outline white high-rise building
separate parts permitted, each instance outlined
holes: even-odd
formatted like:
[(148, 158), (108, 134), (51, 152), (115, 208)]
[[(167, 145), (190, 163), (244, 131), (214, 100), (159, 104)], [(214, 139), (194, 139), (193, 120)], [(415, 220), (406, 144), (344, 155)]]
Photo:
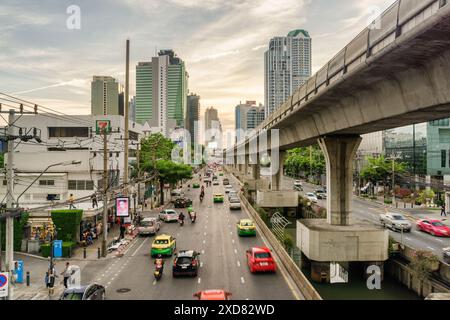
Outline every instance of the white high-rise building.
[(311, 47), (312, 41), (308, 32), (300, 29), (289, 32), (286, 37), (276, 37), (270, 40), (269, 48), (265, 53), (265, 115), (266, 117), (284, 103), (300, 86), (306, 82), (311, 75), (312, 69)]

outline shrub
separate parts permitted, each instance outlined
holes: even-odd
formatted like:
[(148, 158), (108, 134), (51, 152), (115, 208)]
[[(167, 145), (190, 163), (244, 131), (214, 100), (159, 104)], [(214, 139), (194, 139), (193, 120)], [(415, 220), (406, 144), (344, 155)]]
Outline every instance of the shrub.
[[(14, 251), (21, 251), (22, 240), (23, 238), (24, 229), (27, 224), (29, 216), (29, 214), (27, 213), (22, 213), (20, 217), (20, 219), (14, 219), (13, 221), (14, 235), (13, 245), (14, 247)], [(1, 242), (2, 246), (2, 250), (5, 250), (6, 240), (6, 223), (2, 222), (1, 225), (1, 235), (2, 237)]]
[(417, 250), (413, 256), (409, 266), (410, 266), (420, 280), (424, 280), (429, 276), (431, 272), (435, 270), (435, 266), (439, 263), (439, 258), (431, 252), (424, 250)]
[(384, 202), (386, 204), (392, 204), (392, 199), (385, 199)]
[(83, 210), (55, 210), (51, 212), (52, 220), (56, 227), (57, 233), (57, 238), (66, 242), (76, 241), (75, 236), (76, 238), (77, 230), (79, 229), (82, 218)]
[(289, 252), (290, 252), (294, 246), (294, 240), (291, 234), (290, 234), (285, 231), (283, 245), (288, 253)]
[[(73, 252), (73, 250), (76, 246), (76, 242), (63, 242), (62, 249), (62, 256), (65, 257), (69, 257), (69, 253), (72, 252)], [(51, 254), (50, 243), (46, 243), (42, 245), (41, 246), (41, 253), (43, 257), (50, 257)]]

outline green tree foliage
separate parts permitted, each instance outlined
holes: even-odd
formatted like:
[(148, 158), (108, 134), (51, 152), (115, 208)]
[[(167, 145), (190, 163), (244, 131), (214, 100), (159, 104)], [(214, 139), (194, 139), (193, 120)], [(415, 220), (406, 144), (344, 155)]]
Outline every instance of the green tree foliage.
[(419, 250), (415, 252), (415, 253), (409, 265), (414, 272), (416, 273), (417, 277), (421, 280), (425, 280), (434, 270), (436, 266), (439, 262), (439, 258), (431, 252), (423, 250)]
[(140, 162), (142, 172), (153, 172), (154, 167), (158, 160), (170, 160), (173, 148), (175, 147), (175, 143), (169, 139), (164, 137), (161, 133), (156, 133), (158, 134), (153, 134), (146, 138), (141, 141), (141, 145)]
[(314, 175), (319, 175), (324, 174), (326, 169), (325, 162), (325, 158), (323, 153), (318, 146), (313, 146), (311, 153), (309, 147), (301, 148), (297, 148), (289, 151), (284, 165), (287, 175), (294, 177), (307, 176), (311, 173), (311, 168)]
[(68, 242), (77, 241), (76, 236), (79, 229), (82, 218), (83, 210), (55, 210), (51, 212), (52, 220), (56, 227), (57, 233), (57, 239), (62, 240)]
[[(368, 157), (367, 159), (368, 165), (362, 169), (360, 173), (361, 178), (362, 178), (373, 183), (382, 182), (386, 187), (388, 178), (392, 176), (392, 159), (387, 159), (383, 156), (378, 157)], [(406, 166), (403, 162), (395, 161), (394, 166), (394, 170), (396, 175), (401, 174), (406, 172)]]
[(160, 183), (161, 197), (162, 201), (164, 201), (164, 194), (163, 192), (164, 188), (164, 184), (168, 183), (173, 185), (180, 181), (184, 179), (192, 179), (192, 168), (190, 165), (180, 164), (173, 162), (169, 160), (158, 160), (156, 163), (156, 170), (158, 174)]
[[(14, 219), (13, 223), (14, 233), (14, 242), (13, 246), (15, 251), (20, 251), (24, 232), (24, 229), (28, 223), (29, 215), (28, 213), (22, 213), (22, 214), (19, 219)], [(5, 220), (2, 220), (1, 223), (2, 232), (1, 233), (2, 239), (1, 244), (2, 242), (2, 250), (5, 250), (6, 238), (6, 224)]]
[(0, 153), (0, 168), (4, 168), (4, 154), (2, 153)]

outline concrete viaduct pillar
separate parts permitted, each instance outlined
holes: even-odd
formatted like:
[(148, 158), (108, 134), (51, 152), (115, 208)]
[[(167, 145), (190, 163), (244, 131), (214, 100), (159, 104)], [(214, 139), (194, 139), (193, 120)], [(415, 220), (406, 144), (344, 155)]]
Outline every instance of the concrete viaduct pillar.
[(274, 172), (273, 173), (271, 177), (271, 190), (274, 191), (280, 191), (281, 189), (283, 175), (284, 169), (284, 162), (286, 158), (286, 151), (281, 151), (280, 149), (279, 153), (278, 164), (278, 171)]
[(332, 225), (346, 226), (350, 224), (350, 216), (352, 200), (353, 168), (353, 161), (357, 150), (362, 140), (360, 136), (354, 135), (344, 135), (340, 136), (332, 136), (320, 138), (318, 142), (325, 156), (327, 172), (327, 222)]

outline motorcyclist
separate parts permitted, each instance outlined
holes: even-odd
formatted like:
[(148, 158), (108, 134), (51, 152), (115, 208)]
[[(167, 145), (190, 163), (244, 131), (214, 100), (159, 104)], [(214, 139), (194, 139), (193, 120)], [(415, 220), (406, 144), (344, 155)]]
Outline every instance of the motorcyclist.
[(183, 213), (182, 212), (179, 214), (179, 218), (180, 224), (184, 224), (184, 221), (185, 217)]
[(161, 274), (163, 273), (164, 263), (164, 261), (161, 254), (158, 254), (158, 255), (154, 262), (155, 265), (157, 270), (159, 269)]
[(196, 213), (197, 212), (193, 211), (189, 213), (191, 221), (191, 222), (195, 222), (196, 218)]

